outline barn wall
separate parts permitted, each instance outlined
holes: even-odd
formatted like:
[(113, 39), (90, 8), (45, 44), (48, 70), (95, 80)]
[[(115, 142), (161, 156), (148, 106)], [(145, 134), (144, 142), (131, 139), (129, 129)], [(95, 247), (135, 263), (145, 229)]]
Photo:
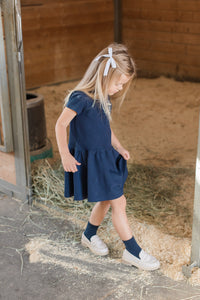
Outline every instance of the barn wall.
[(45, 84), (77, 79), (81, 78), (85, 70), (94, 56), (103, 48), (113, 41), (113, 37), (114, 7), (113, 0), (25, 0), (21, 0), (22, 10), (22, 25), (23, 31), (24, 53), (26, 81), (27, 88), (38, 86)]
[(161, 75), (172, 76), (178, 79), (200, 80), (200, 1), (196, 0), (166, 0), (162, 1), (158, 0), (123, 0), (122, 36), (123, 40), (129, 47), (138, 67), (138, 74), (144, 76), (156, 76)]

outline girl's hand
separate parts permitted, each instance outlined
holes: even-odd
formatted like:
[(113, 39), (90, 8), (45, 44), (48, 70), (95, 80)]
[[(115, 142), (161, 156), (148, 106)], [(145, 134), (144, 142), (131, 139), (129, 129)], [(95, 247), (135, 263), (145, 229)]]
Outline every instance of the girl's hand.
[(111, 128), (111, 143), (115, 150), (119, 152), (125, 160), (129, 160), (130, 159), (130, 155), (128, 151), (122, 147), (122, 146), (112, 130)]
[(130, 154), (126, 149), (122, 148), (121, 148), (119, 152), (125, 160), (129, 160), (130, 158)]
[(72, 172), (74, 173), (78, 171), (77, 166), (77, 165), (81, 165), (81, 163), (80, 163), (69, 153), (65, 154), (62, 158), (62, 163), (63, 167), (66, 172)]

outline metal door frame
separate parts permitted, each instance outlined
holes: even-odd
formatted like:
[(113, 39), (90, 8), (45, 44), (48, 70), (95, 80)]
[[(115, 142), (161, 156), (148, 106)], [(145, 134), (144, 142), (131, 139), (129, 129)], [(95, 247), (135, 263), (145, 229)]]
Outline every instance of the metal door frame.
[(23, 43), (21, 21), (21, 7), (20, 0), (0, 0), (0, 4), (4, 17), (4, 26), (6, 46), (7, 65), (8, 77), (8, 86), (10, 98), (12, 120), (13, 140), (13, 146), (15, 158), (16, 181), (16, 185), (10, 183), (4, 180), (0, 179), (0, 191), (1, 191), (22, 200), (28, 199), (30, 203), (31, 195), (31, 170), (29, 146), (28, 126), (26, 102), (25, 83), (24, 66)]

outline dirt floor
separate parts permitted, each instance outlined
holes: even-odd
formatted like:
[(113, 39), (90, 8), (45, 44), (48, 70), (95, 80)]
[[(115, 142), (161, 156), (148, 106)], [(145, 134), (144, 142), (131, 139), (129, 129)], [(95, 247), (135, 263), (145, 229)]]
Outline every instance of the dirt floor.
[[(140, 78), (135, 80), (132, 85), (124, 103), (119, 112), (116, 103), (113, 102), (113, 118), (111, 126), (117, 136), (123, 145), (130, 151), (131, 157), (129, 161), (129, 166), (135, 165), (158, 168), (165, 170), (170, 169), (170, 177), (174, 171), (174, 177), (168, 184), (173, 185), (173, 181), (179, 181), (179, 193), (172, 199), (181, 210), (175, 215), (172, 213), (160, 215), (160, 219), (156, 222), (156, 216), (148, 222), (144, 222), (143, 216), (141, 216), (142, 224), (139, 217), (139, 224), (129, 213), (129, 219), (134, 231), (135, 236), (142, 246), (160, 259), (162, 264), (162, 273), (174, 279), (183, 279), (181, 272), (181, 265), (189, 263), (191, 247), (192, 221), (195, 177), (195, 168), (197, 148), (198, 126), (200, 98), (200, 83), (180, 82), (164, 77), (152, 79), (144, 79)], [(48, 160), (52, 164), (60, 159), (55, 138), (55, 124), (57, 119), (62, 111), (64, 98), (68, 91), (75, 86), (76, 82), (70, 82), (57, 85), (40, 87), (34, 91), (44, 96), (47, 130), (47, 134), (51, 141), (53, 146), (54, 158)], [(196, 269), (196, 273), (191, 283), (200, 284), (200, 275)], [(155, 248), (153, 241), (158, 239), (161, 241)], [(180, 177), (175, 173), (178, 169)], [(153, 240), (149, 242), (149, 236)], [(179, 254), (179, 248), (183, 249)], [(170, 236), (166, 234), (170, 232)]]
[(67, 231), (73, 230), (73, 223), (67, 220), (66, 215), (61, 211), (45, 211), (35, 207), (31, 207), (20, 201), (13, 199), (0, 193), (0, 299), (5, 300), (73, 300), (111, 300), (115, 299), (132, 300), (182, 300), (191, 299), (196, 300), (200, 299), (200, 288), (191, 286), (185, 281), (176, 282), (163, 275), (160, 271), (148, 272), (143, 271), (124, 265), (119, 261), (109, 257), (101, 258), (95, 256), (88, 250), (82, 247), (79, 242), (75, 242), (71, 239), (66, 237)]

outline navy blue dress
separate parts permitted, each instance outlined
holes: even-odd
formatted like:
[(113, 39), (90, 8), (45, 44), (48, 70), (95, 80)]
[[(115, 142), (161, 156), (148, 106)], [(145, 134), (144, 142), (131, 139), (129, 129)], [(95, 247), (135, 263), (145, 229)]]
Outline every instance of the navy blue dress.
[(67, 107), (75, 111), (77, 114), (70, 124), (69, 149), (71, 153), (81, 165), (77, 167), (79, 172), (65, 172), (65, 197), (70, 197), (74, 196), (74, 200), (82, 200), (87, 198), (89, 202), (95, 202), (115, 199), (123, 195), (123, 187), (128, 174), (126, 160), (111, 146), (111, 131), (109, 121), (98, 101), (94, 102), (88, 95), (81, 91), (73, 91), (66, 106)]

